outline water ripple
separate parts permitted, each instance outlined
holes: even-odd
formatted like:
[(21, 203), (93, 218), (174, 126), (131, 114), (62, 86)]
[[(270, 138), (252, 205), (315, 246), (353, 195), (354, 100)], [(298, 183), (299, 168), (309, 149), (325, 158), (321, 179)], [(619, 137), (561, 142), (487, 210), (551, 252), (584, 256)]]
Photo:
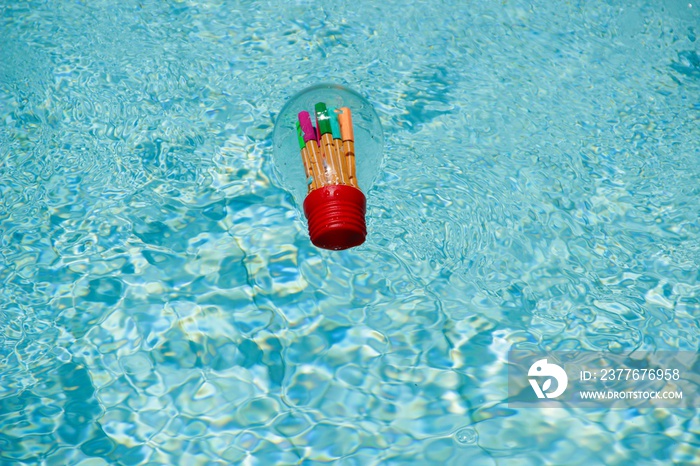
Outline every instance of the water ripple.
[[(697, 11), (684, 5), (529, 4), (522, 3), (457, 5), (443, 0), (419, 10), (394, 1), (320, 7), (309, 17), (307, 1), (283, 7), (263, 0), (242, 8), (223, 3), (128, 1), (120, 5), (16, 3), (0, 6), (0, 27), (6, 32), (0, 55), (0, 325), (0, 462), (74, 464), (283, 464), (334, 462), (341, 464), (494, 464), (514, 462), (563, 464), (691, 463), (700, 455), (691, 433), (698, 429), (695, 411), (509, 410), (504, 353), (511, 347), (621, 351), (649, 348), (697, 351), (700, 316), (697, 131)], [(339, 80), (366, 94), (381, 111), (387, 143), (385, 171), (368, 197), (368, 241), (362, 247), (339, 254), (311, 247), (300, 209), (271, 176), (270, 135), (276, 113), (290, 95), (309, 84)]]

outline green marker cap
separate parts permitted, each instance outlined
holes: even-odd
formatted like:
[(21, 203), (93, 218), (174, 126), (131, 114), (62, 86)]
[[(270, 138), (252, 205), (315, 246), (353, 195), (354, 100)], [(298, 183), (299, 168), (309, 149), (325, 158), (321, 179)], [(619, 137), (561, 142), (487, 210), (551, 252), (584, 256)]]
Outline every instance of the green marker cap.
[(336, 109), (332, 107), (328, 109), (328, 114), (329, 114), (332, 133), (334, 139), (341, 139), (341, 133), (339, 124), (337, 116)]
[(320, 102), (315, 105), (315, 110), (318, 128), (320, 135), (326, 134), (332, 132), (328, 111), (325, 103)]
[(296, 127), (300, 149), (304, 149), (305, 145), (303, 134), (299, 121), (296, 122)]

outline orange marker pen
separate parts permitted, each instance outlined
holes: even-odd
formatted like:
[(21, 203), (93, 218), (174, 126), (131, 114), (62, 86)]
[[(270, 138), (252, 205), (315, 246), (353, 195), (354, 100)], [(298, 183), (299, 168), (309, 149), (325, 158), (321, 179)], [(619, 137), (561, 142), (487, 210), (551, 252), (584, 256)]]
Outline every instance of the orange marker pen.
[(343, 152), (345, 156), (349, 184), (355, 188), (360, 189), (357, 180), (355, 160), (354, 141), (354, 136), (352, 124), (352, 118), (350, 109), (346, 107), (341, 107), (338, 117), (343, 144)]

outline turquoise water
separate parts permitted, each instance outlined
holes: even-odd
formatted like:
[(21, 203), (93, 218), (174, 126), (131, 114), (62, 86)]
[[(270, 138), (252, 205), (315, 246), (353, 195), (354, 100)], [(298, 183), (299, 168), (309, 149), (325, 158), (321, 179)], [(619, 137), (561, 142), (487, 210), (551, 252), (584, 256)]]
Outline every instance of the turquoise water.
[[(698, 350), (700, 308), (700, 54), (700, 6), (690, 2), (429, 2), (411, 6), (403, 2), (126, 2), (2, 2), (0, 10), (0, 464), (347, 464), (561, 465), (692, 464), (700, 455), (700, 418), (695, 410), (508, 409), (505, 353), (512, 347), (625, 351), (633, 349)], [(273, 176), (271, 133), (277, 113), (291, 95), (311, 84), (339, 81), (368, 97), (382, 117), (386, 146), (385, 170), (368, 196), (368, 240), (362, 247), (338, 254), (311, 246), (297, 205)]]

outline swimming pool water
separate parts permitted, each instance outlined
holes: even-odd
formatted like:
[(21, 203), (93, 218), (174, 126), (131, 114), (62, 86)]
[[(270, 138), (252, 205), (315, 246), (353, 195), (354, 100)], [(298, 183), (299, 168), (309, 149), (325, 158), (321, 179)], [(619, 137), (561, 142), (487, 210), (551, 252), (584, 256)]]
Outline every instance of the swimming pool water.
[[(698, 350), (700, 308), (700, 125), (699, 6), (690, 1), (580, 2), (344, 2), (123, 1), (2, 2), (0, 9), (0, 458), (2, 464), (509, 464), (693, 464), (700, 456), (698, 411), (674, 409), (609, 410), (508, 409), (505, 354), (511, 346), (624, 352), (633, 349)], [(291, 95), (311, 84), (340, 82), (367, 96), (381, 115), (387, 147), (383, 173), (368, 197), (368, 240), (364, 246), (338, 254), (311, 246), (299, 208), (271, 174), (271, 133), (277, 113)]]

